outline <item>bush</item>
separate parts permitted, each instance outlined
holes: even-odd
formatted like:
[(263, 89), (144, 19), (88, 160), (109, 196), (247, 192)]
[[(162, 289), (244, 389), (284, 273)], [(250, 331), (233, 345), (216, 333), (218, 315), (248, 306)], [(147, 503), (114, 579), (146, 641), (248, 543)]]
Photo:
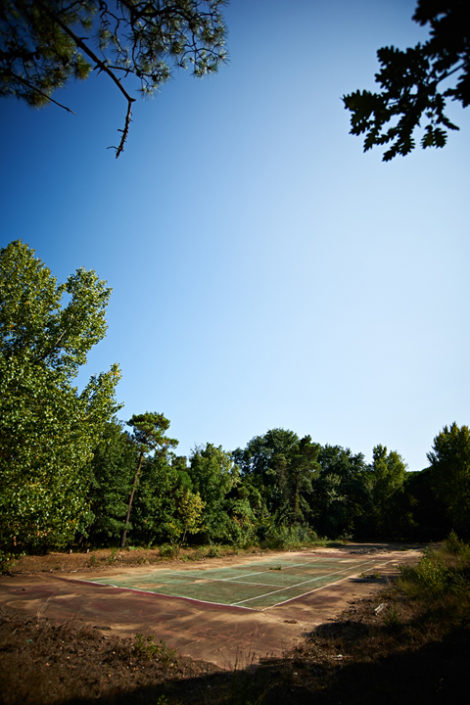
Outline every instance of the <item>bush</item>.
[(319, 540), (317, 534), (310, 528), (299, 525), (289, 526), (285, 525), (273, 526), (268, 527), (264, 532), (264, 535), (260, 542), (263, 547), (274, 549), (281, 549), (290, 550), (303, 547), (301, 546), (316, 544)]
[(423, 556), (416, 566), (403, 566), (400, 570), (400, 584), (410, 596), (418, 598), (438, 597), (446, 591), (448, 584), (449, 572), (442, 560), (434, 551), (426, 550)]
[(206, 557), (211, 558), (219, 557), (221, 554), (221, 549), (219, 546), (215, 545), (210, 545), (205, 554)]
[(452, 530), (449, 535), (444, 544), (445, 548), (447, 552), (460, 558), (464, 560), (470, 560), (470, 546), (458, 537), (454, 530)]
[(174, 558), (178, 555), (179, 551), (178, 546), (171, 544), (165, 543), (167, 544), (162, 544), (159, 548), (159, 553), (162, 558)]
[(10, 552), (0, 549), (0, 575), (5, 575), (9, 574), (10, 570), (13, 566), (17, 557), (16, 555)]
[(160, 662), (168, 664), (177, 660), (177, 656), (176, 651), (167, 647), (166, 643), (161, 639), (158, 644), (155, 641), (153, 635), (145, 635), (141, 633), (136, 633), (134, 639), (132, 651), (142, 659), (158, 659)]

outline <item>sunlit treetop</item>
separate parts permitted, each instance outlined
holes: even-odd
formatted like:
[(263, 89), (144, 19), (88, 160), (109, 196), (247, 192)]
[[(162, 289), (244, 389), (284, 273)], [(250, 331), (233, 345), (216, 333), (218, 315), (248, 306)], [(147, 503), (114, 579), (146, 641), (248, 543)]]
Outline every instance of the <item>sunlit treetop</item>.
[(225, 28), (221, 12), (225, 0), (94, 0), (2, 0), (0, 7), (0, 96), (14, 96), (37, 108), (51, 102), (71, 112), (70, 108), (53, 99), (54, 92), (73, 78), (86, 79), (92, 70), (107, 77), (122, 95), (127, 107), (119, 144), (115, 148), (117, 158), (124, 148), (130, 126), (133, 102), (137, 93), (148, 95), (153, 93), (170, 77), (173, 66), (188, 69), (198, 77), (217, 70), (218, 66), (225, 58)]

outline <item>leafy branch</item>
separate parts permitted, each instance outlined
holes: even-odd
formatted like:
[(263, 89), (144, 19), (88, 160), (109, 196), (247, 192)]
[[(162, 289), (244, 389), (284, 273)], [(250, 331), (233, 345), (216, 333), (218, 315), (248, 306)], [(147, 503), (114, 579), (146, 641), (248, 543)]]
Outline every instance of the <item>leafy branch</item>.
[[(380, 92), (362, 91), (358, 90), (343, 97), (344, 106), (351, 112), (351, 134), (360, 135), (365, 134), (364, 152), (375, 146), (390, 145), (383, 155), (383, 161), (389, 161), (399, 154), (406, 156), (415, 146), (414, 131), (422, 126), (424, 130), (420, 143), (423, 148), (445, 146), (447, 139), (447, 131), (460, 129), (445, 115), (446, 99), (459, 100), (465, 108), (470, 102), (470, 33), (466, 6), (462, 0), (419, 0), (413, 19), (423, 25), (429, 23), (431, 27), (429, 41), (403, 51), (392, 46), (379, 49), (377, 54), (381, 69), (374, 77), (380, 88)], [(446, 83), (451, 76), (457, 76), (455, 85), (446, 87)]]
[(116, 0), (112, 4), (101, 0), (82, 0), (73, 2), (61, 0), (4, 0), (0, 9), (0, 96), (15, 96), (38, 108), (50, 102), (72, 113), (69, 108), (53, 98), (53, 93), (72, 78), (86, 79), (92, 70), (107, 76), (117, 88), (126, 102), (126, 111), (119, 144), (114, 147), (117, 158), (122, 153), (128, 137), (132, 114), (134, 84), (127, 85), (125, 80), (137, 79), (140, 86), (137, 90), (144, 95), (153, 94), (171, 75), (170, 63), (180, 68), (192, 68), (193, 75), (201, 76), (214, 71), (225, 58), (225, 30), (221, 10), (224, 0)]

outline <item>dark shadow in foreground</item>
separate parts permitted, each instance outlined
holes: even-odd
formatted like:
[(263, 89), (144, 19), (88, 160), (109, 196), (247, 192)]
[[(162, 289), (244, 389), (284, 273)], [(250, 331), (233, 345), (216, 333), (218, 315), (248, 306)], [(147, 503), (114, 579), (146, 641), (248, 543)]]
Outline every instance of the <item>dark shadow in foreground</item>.
[[(147, 687), (124, 693), (115, 693), (96, 699), (70, 699), (61, 705), (207, 705), (227, 704), (240, 705), (305, 705), (312, 703), (323, 705), (389, 705), (411, 705), (436, 703), (443, 705), (460, 702), (467, 689), (467, 673), (470, 660), (470, 630), (461, 627), (448, 634), (443, 640), (414, 650), (412, 645), (402, 651), (368, 661), (374, 654), (365, 654), (362, 662), (349, 662), (340, 654), (326, 658), (322, 661), (308, 659), (307, 654), (283, 660), (271, 661), (246, 670), (219, 673), (188, 680), (175, 680), (153, 687)], [(348, 639), (355, 635), (361, 641), (368, 629), (360, 624), (338, 623), (329, 638), (332, 646), (343, 628), (349, 631)]]

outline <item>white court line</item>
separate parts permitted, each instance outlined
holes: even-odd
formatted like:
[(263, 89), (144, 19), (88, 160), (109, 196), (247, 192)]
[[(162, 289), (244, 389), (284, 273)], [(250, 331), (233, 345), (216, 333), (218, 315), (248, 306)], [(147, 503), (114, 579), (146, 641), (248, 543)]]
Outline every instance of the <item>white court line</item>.
[[(306, 592), (283, 601), (267, 607), (259, 609), (259, 611), (265, 611), (274, 607), (278, 607), (293, 601), (304, 597), (314, 592), (339, 583), (345, 581), (351, 577), (350, 575), (345, 577), (327, 584), (312, 589)], [(394, 558), (389, 560), (375, 564), (375, 567), (382, 567), (394, 561)]]
[[(301, 585), (333, 575), (347, 572), (347, 569), (304, 581), (293, 586), (285, 587), (248, 599), (233, 603), (224, 603), (211, 601), (179, 594), (160, 592), (140, 588), (133, 588), (102, 581), (107, 578), (98, 578), (95, 580), (90, 580), (77, 578), (73, 579), (77, 582), (106, 587), (112, 587), (118, 589), (139, 593), (149, 594), (158, 597), (170, 598), (174, 597), (191, 602), (200, 603), (223, 607), (234, 607), (245, 610), (261, 612), (285, 604), (294, 600), (302, 598), (316, 591), (341, 582), (351, 577), (351, 575), (315, 588), (306, 592), (283, 601), (264, 608), (257, 608), (245, 607), (243, 603), (249, 601), (260, 599), (269, 595), (288, 590)], [(379, 567), (394, 561), (391, 559), (377, 564), (373, 559), (363, 563), (358, 563), (357, 567), (370, 563)], [(57, 578), (68, 582), (70, 579), (57, 576)], [(306, 563), (294, 564), (297, 566), (305, 565)], [(172, 573), (168, 569), (166, 573)], [(331, 559), (326, 558), (325, 562)], [(220, 579), (221, 582), (227, 579)]]
[[(273, 585), (266, 584), (262, 583), (253, 582), (238, 580), (231, 580), (230, 582), (234, 584), (243, 585), (252, 585), (266, 587), (273, 587)], [(213, 582), (226, 582), (226, 579), (213, 579), (209, 578), (208, 581)]]
[[(307, 566), (320, 561), (324, 563), (333, 560), (337, 560), (337, 559), (325, 557), (320, 557), (310, 561), (305, 561), (298, 563), (288, 563), (284, 566), (287, 568)], [(271, 572), (276, 569), (269, 568), (260, 571), (256, 571), (248, 573), (242, 573), (235, 578), (237, 578), (245, 576), (250, 577), (248, 576), (259, 575)], [(233, 582), (235, 581), (233, 577), (229, 577), (216, 580), (222, 581)], [(273, 561), (273, 566), (276, 563)]]
[[(259, 571), (240, 573), (234, 577), (222, 578), (214, 578), (209, 575), (204, 575), (212, 570), (219, 570), (210, 568), (197, 571), (197, 575), (189, 575), (189, 579), (184, 580), (186, 571), (176, 571), (181, 578), (183, 578), (183, 582), (188, 583), (202, 579), (212, 582), (225, 582), (243, 585), (256, 585), (266, 587), (276, 587), (276, 585), (241, 580), (241, 578), (250, 577), (256, 575), (261, 575), (275, 573), (276, 569), (269, 568)], [(309, 561), (305, 561), (300, 563), (287, 563), (284, 567), (287, 569), (294, 567), (300, 567), (319, 562), (325, 563), (336, 559), (324, 558), (317, 559)], [(175, 576), (175, 571), (165, 571), (166, 575)], [(156, 572), (161, 572), (158, 570), (140, 577), (145, 578), (147, 575), (154, 576)], [(170, 588), (173, 583), (163, 583), (163, 587), (167, 584)], [(132, 582), (133, 578), (129, 578), (129, 582)], [(227, 604), (239, 604), (237, 603), (224, 603)], [(319, 579), (326, 576), (319, 576)], [(327, 572), (327, 576), (332, 574)], [(272, 565), (276, 565), (275, 561)], [(279, 586), (284, 588), (287, 586)]]
[(236, 606), (241, 605), (249, 601), (252, 601), (258, 599), (262, 599), (268, 596), (281, 592), (288, 590), (294, 589), (303, 585), (317, 581), (334, 575), (343, 574), (357, 567), (358, 568), (361, 566), (366, 565), (375, 564), (375, 561), (370, 561), (370, 560), (363, 563), (358, 563), (357, 566), (352, 566), (351, 568), (338, 571), (325, 575), (309, 579), (288, 587), (284, 587), (255, 597), (247, 598), (247, 599), (232, 603), (231, 604)]
[[(172, 594), (137, 588), (133, 588), (115, 584), (99, 582), (77, 578), (73, 581), (101, 587), (110, 587), (121, 590), (152, 595), (156, 597), (171, 598), (175, 597), (189, 602), (200, 603), (222, 607), (230, 607), (234, 606), (238, 609), (254, 612), (261, 611), (254, 608), (234, 605), (230, 605), (230, 603), (222, 603), (176, 594)], [(58, 576), (54, 576), (58, 579), (68, 582), (71, 580)]]
[[(271, 567), (266, 569), (244, 573), (240, 573), (234, 577), (220, 578), (212, 578), (209, 576), (204, 577), (206, 580), (214, 582), (226, 582), (236, 584), (257, 585), (265, 587), (272, 587), (274, 586), (261, 583), (244, 582), (238, 579), (258, 575), (275, 572)], [(292, 562), (286, 561), (285, 568), (301, 567), (311, 565), (319, 562), (325, 564), (332, 560), (337, 561), (337, 559), (323, 556), (317, 556), (311, 560), (300, 562)], [(190, 575), (190, 580), (196, 580), (201, 579), (206, 571), (217, 570), (209, 568), (198, 572), (198, 576)], [(304, 581), (309, 582), (321, 579), (330, 575), (335, 575), (335, 572)], [(278, 592), (284, 589), (291, 589), (301, 585), (304, 583), (299, 583), (291, 586), (282, 586)], [(164, 570), (159, 574), (164, 573), (168, 575), (174, 576), (176, 572), (168, 570)], [(219, 603), (224, 604), (239, 605), (246, 601), (247, 600), (231, 603)], [(175, 571), (179, 573), (183, 578), (186, 571)], [(264, 597), (273, 593), (269, 592), (257, 597)], [(158, 570), (148, 574), (147, 575), (153, 575), (157, 572), (161, 572), (157, 569)], [(270, 565), (276, 565), (276, 561), (272, 561)], [(249, 600), (258, 599), (255, 597), (253, 598), (248, 598)], [(339, 572), (346, 572), (344, 569)], [(180, 595), (176, 595), (174, 596), (183, 597)], [(351, 562), (355, 562), (353, 558)], [(188, 573), (194, 571), (187, 571)], [(191, 582), (187, 580), (184, 582)], [(169, 586), (171, 589), (171, 582)], [(235, 567), (233, 570), (237, 570)]]
[[(221, 570), (217, 568), (207, 568), (196, 571), (172, 571), (168, 569), (157, 569), (140, 577), (154, 576), (156, 572), (163, 576), (166, 575), (175, 576), (175, 572), (183, 577), (187, 573), (197, 572), (196, 576), (192, 575), (188, 576), (193, 580), (199, 580), (200, 576), (207, 572)], [(242, 572), (237, 575), (225, 578), (217, 578), (205, 577), (206, 580), (221, 582), (237, 582), (239, 578), (249, 577), (274, 572), (275, 569), (269, 568), (263, 570), (259, 570), (250, 572)], [(337, 561), (337, 559), (323, 556), (318, 556), (311, 560), (293, 563), (287, 561), (284, 567), (288, 568), (307, 566), (316, 563), (327, 563), (332, 560)], [(276, 565), (276, 561), (271, 561), (270, 565)], [(236, 571), (238, 569), (234, 567), (232, 570)], [(132, 577), (128, 580), (132, 583)], [(106, 578), (96, 580), (105, 580)], [(354, 562), (353, 558), (350, 562)], [(187, 578), (184, 582), (188, 582)], [(261, 583), (259, 585), (265, 585)]]

